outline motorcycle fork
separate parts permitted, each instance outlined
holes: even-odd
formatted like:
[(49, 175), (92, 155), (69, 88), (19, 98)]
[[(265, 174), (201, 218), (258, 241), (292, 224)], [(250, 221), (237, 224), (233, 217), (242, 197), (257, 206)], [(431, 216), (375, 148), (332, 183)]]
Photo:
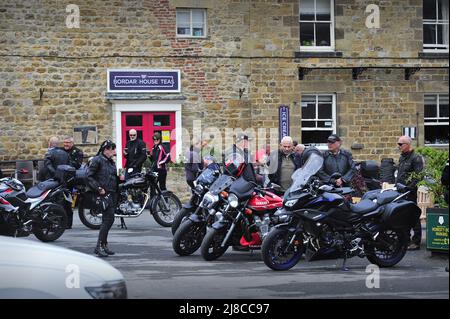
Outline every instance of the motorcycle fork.
[(221, 247), (225, 247), (225, 245), (229, 239), (233, 232), (235, 228), (237, 223), (239, 222), (242, 215), (242, 212), (239, 212), (235, 219), (233, 221), (231, 226), (226, 235), (226, 236), (223, 241), (221, 245)]

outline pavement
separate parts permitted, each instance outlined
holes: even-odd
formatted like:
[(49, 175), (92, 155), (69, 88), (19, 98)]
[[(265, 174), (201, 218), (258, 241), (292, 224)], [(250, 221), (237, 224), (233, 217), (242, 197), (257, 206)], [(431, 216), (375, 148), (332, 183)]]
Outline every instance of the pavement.
[[(109, 246), (117, 254), (104, 259), (121, 271), (126, 280), (129, 298), (188, 299), (234, 299), (238, 298), (279, 299), (297, 298), (306, 299), (342, 298), (373, 299), (449, 299), (449, 273), (443, 270), (448, 263), (448, 255), (433, 255), (422, 246), (421, 250), (408, 252), (402, 261), (394, 267), (380, 269), (379, 280), (372, 278), (373, 272), (366, 268), (371, 263), (366, 259), (355, 257), (348, 260), (347, 264), (349, 271), (341, 271), (342, 259), (307, 262), (303, 259), (289, 271), (276, 272), (265, 266), (260, 257), (260, 251), (248, 252), (233, 251), (231, 248), (218, 260), (211, 262), (204, 261), (198, 250), (193, 256), (181, 257), (176, 255), (172, 248), (172, 236), (170, 228), (164, 228), (157, 224), (148, 211), (134, 219), (126, 219), (128, 230), (121, 229), (117, 219), (110, 232), (109, 239)], [(67, 231), (53, 244), (89, 254), (93, 254), (94, 248), (99, 231), (89, 229), (80, 222), (77, 214), (75, 214), (73, 228)], [(37, 240), (33, 235), (28, 240)]]

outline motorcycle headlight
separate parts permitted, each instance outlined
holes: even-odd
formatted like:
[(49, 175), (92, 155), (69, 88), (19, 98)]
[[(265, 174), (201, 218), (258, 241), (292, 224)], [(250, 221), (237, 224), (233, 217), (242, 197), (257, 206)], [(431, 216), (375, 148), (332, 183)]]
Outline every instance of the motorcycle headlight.
[(114, 281), (105, 283), (101, 285), (88, 287), (85, 288), (88, 293), (95, 299), (127, 299), (127, 291), (125, 281), (120, 280), (118, 281)]
[(239, 204), (239, 201), (236, 195), (234, 194), (230, 194), (228, 197), (228, 201), (229, 205), (233, 208), (237, 208)]
[(201, 184), (197, 184), (195, 187), (195, 191), (199, 194), (202, 193), (203, 189), (203, 186)]
[(291, 207), (295, 205), (297, 203), (298, 199), (293, 199), (295, 200), (290, 200), (285, 203), (286, 208), (287, 207)]
[(219, 199), (218, 195), (214, 195), (208, 192), (203, 198), (202, 205), (201, 205), (202, 207), (210, 209)]

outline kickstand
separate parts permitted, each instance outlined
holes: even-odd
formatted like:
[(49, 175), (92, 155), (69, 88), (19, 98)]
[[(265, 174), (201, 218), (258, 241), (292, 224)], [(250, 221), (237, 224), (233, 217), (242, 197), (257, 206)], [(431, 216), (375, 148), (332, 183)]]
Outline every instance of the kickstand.
[(350, 268), (346, 267), (347, 256), (345, 253), (344, 258), (341, 270), (344, 271), (349, 271), (349, 269)]
[(120, 227), (122, 228), (120, 229), (124, 229), (127, 230), (127, 226), (126, 225), (123, 217), (120, 217), (121, 223)]

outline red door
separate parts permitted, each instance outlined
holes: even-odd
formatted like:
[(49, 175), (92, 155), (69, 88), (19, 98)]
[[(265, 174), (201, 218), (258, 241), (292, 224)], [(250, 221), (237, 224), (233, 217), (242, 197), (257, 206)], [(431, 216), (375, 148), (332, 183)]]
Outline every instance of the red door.
[[(121, 120), (122, 122), (122, 154), (126, 144), (129, 139), (129, 135), (128, 133), (130, 129), (135, 129), (139, 138), (143, 140), (146, 144), (149, 151), (153, 146), (153, 136), (155, 132), (161, 133), (163, 143), (170, 144), (170, 150), (173, 150), (176, 143), (175, 136), (172, 132), (175, 128), (175, 112), (127, 112), (122, 114)], [(126, 162), (125, 158), (123, 156), (122, 165), (124, 167)], [(171, 159), (175, 161), (175, 158)]]

